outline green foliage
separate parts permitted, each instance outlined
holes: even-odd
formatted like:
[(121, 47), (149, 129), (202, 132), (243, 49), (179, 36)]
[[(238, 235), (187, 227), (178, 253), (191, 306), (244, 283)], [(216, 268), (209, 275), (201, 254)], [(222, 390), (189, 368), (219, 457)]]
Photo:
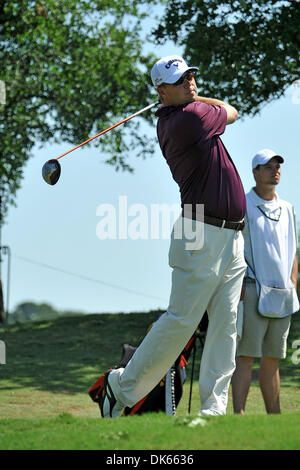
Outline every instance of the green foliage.
[(35, 321), (39, 321), (53, 320), (63, 316), (65, 317), (72, 316), (80, 315), (84, 315), (84, 313), (79, 311), (68, 310), (62, 311), (56, 309), (52, 306), (46, 303), (36, 303), (31, 301), (29, 302), (23, 302), (17, 305), (14, 311), (10, 312), (8, 316), (7, 321), (9, 325), (24, 323)]
[(230, 103), (236, 106), (240, 113), (246, 115), (255, 115), (266, 103), (283, 95), (285, 91), (300, 75), (300, 34), (299, 30), (300, 16), (300, 2), (292, 0), (286, 1), (262, 0), (229, 0), (225, 1), (209, 0), (170, 0), (167, 5), (166, 13), (155, 32), (155, 38), (161, 43), (170, 39), (185, 47), (185, 56), (190, 64), (200, 66), (197, 81), (203, 96), (227, 98)]
[(37, 321), (54, 320), (59, 316), (57, 311), (50, 305), (45, 303), (39, 304), (32, 302), (25, 302), (20, 304), (16, 307), (15, 311), (10, 314), (8, 318), (10, 324), (15, 323), (24, 323), (30, 321)]
[[(142, 54), (141, 22), (145, 15), (142, 10), (149, 1), (109, 0), (65, 0), (61, 2), (54, 0), (25, 0), (21, 2), (14, 0), (0, 0), (0, 80), (6, 84), (6, 104), (0, 104), (0, 174), (1, 198), (0, 223), (5, 217), (9, 204), (14, 203), (16, 193), (21, 184), (23, 168), (36, 143), (65, 141), (76, 145), (146, 105), (152, 98), (148, 71), (154, 60), (153, 56)], [(139, 121), (134, 121), (102, 138), (96, 145), (101, 145), (101, 152), (110, 155), (106, 161), (118, 169), (131, 169), (126, 162), (126, 157), (133, 149), (136, 156), (150, 154), (153, 148), (147, 137), (139, 135)], [(151, 121), (151, 112), (142, 116)]]

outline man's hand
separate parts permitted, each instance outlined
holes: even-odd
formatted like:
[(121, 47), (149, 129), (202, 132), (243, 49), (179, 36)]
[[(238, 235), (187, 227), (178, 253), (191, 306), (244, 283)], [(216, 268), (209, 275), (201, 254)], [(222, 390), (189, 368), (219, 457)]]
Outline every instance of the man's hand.
[(244, 300), (246, 288), (246, 284), (244, 283), (243, 282), (240, 298), (240, 300)]
[(236, 120), (238, 116), (238, 112), (234, 107), (227, 103), (217, 99), (209, 98), (198, 96), (197, 95), (196, 100), (197, 101), (201, 101), (211, 105), (223, 106), (226, 110), (227, 114), (227, 125), (232, 123)]

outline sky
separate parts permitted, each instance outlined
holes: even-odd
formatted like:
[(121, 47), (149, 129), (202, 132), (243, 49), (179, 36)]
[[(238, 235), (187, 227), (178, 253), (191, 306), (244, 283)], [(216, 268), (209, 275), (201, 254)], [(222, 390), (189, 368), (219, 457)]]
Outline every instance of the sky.
[[(106, 156), (101, 153), (101, 148), (83, 147), (60, 159), (62, 174), (56, 186), (47, 185), (41, 177), (42, 166), (48, 159), (56, 157), (73, 147), (63, 141), (58, 145), (36, 146), (32, 157), (26, 165), (21, 189), (17, 192), (16, 207), (10, 207), (7, 219), (2, 231), (2, 245), (9, 245), (11, 252), (11, 270), (8, 308), (11, 312), (21, 302), (47, 303), (61, 311), (73, 310), (88, 313), (107, 313), (148, 311), (167, 308), (171, 286), (171, 269), (168, 264), (171, 225), (168, 234), (159, 227), (159, 238), (151, 238), (151, 216), (161, 204), (170, 209), (179, 208), (180, 202), (179, 190), (161, 153), (157, 140), (155, 126), (144, 125), (144, 130), (156, 140), (155, 155), (145, 160), (131, 156), (130, 162), (135, 168), (134, 173), (116, 172), (111, 166), (103, 164)], [(239, 120), (227, 127), (222, 139), (239, 172), (246, 192), (250, 190), (254, 182), (251, 169), (251, 161), (257, 150), (269, 148), (284, 157), (281, 180), (277, 191), (280, 197), (293, 203), (300, 222), (300, 161), (299, 148), (300, 126), (300, 82), (291, 84), (284, 97), (265, 106), (259, 115)], [(159, 56), (182, 53), (180, 49), (168, 45), (152, 48)], [(7, 257), (3, 255), (2, 276), (5, 300), (7, 296)], [(141, 214), (148, 218), (148, 226), (138, 226)], [(110, 225), (104, 226), (105, 215), (111, 214)], [(105, 230), (110, 238), (100, 239)], [(138, 234), (147, 237), (143, 239), (133, 239)], [(121, 209), (127, 205), (127, 214)], [(213, 98), (222, 99), (221, 93)]]

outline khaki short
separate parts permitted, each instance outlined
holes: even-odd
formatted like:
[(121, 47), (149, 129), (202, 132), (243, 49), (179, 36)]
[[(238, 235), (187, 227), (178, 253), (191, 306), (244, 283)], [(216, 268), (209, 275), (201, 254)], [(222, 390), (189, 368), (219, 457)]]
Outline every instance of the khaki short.
[(258, 297), (255, 282), (247, 281), (244, 301), (244, 307), (243, 322), (242, 337), (238, 343), (237, 352), (237, 356), (261, 357), (264, 356), (279, 358), (286, 358), (286, 346), (291, 320), (291, 315), (280, 319), (273, 319), (264, 317), (258, 313), (257, 309)]

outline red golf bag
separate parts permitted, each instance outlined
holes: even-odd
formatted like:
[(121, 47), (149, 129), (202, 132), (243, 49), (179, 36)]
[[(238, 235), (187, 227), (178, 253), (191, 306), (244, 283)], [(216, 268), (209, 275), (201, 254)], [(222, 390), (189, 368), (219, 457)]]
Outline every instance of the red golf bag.
[[(153, 390), (131, 408), (127, 407), (124, 411), (124, 415), (142, 414), (148, 412), (157, 412), (161, 411), (171, 415), (175, 414), (178, 405), (181, 399), (183, 392), (183, 385), (186, 379), (186, 367), (191, 354), (193, 352), (189, 402), (189, 407), (188, 411), (190, 412), (193, 379), (194, 373), (194, 367), (196, 348), (196, 341), (198, 339), (203, 349), (208, 323), (208, 317), (206, 311), (196, 330), (183, 350), (167, 373), (156, 386)], [(116, 368), (125, 367), (130, 360), (137, 348), (128, 344), (123, 345), (121, 360)], [(92, 400), (99, 404), (99, 394), (101, 387), (98, 379), (91, 387), (88, 392)]]

